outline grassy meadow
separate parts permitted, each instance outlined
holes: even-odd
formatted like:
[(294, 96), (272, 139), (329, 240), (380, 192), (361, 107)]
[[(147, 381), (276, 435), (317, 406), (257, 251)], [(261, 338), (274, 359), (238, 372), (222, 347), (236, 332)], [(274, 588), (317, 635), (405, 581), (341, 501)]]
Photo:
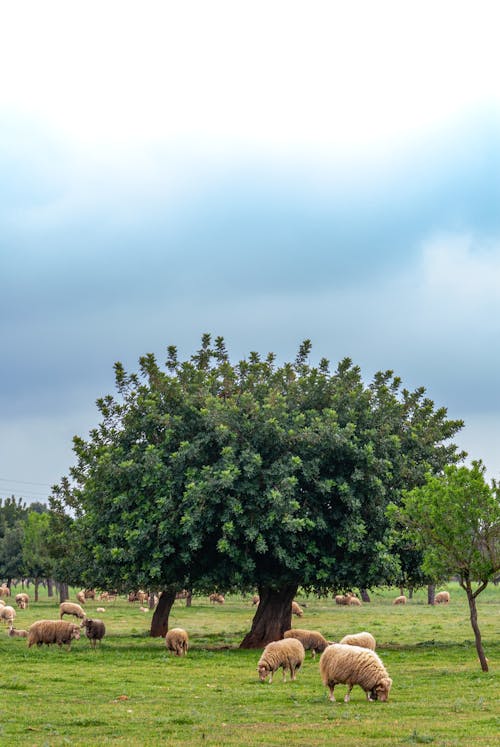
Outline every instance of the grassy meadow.
[[(354, 687), (349, 705), (343, 702), (346, 686), (336, 686), (336, 704), (330, 702), (319, 675), (318, 656), (314, 662), (309, 652), (295, 682), (283, 683), (280, 671), (271, 685), (258, 681), (256, 666), (261, 652), (238, 650), (238, 645), (249, 628), (254, 612), (250, 597), (229, 596), (223, 606), (213, 606), (206, 597), (194, 597), (191, 608), (178, 600), (172, 609), (169, 627), (182, 626), (190, 633), (190, 650), (186, 658), (176, 658), (166, 652), (163, 639), (151, 639), (148, 634), (151, 612), (141, 612), (139, 603), (130, 604), (123, 596), (112, 603), (87, 602), (87, 615), (103, 618), (108, 632), (100, 647), (93, 652), (85, 636), (73, 643), (70, 653), (55, 646), (28, 649), (26, 639), (8, 638), (6, 627), (0, 624), (0, 745), (49, 746), (62, 745), (300, 745), (306, 747), (335, 744), (346, 746), (431, 744), (492, 747), (500, 744), (500, 587), (489, 586), (478, 598), (479, 622), (491, 671), (482, 673), (476, 654), (465, 595), (453, 582), (446, 587), (452, 593), (450, 606), (427, 606), (425, 590), (419, 591), (406, 606), (392, 606), (397, 590), (372, 591), (372, 602), (359, 608), (336, 606), (333, 600), (297, 595), (298, 602), (306, 605), (302, 619), (294, 617), (293, 626), (321, 631), (328, 640), (338, 640), (347, 633), (368, 630), (377, 638), (377, 649), (394, 681), (388, 703), (368, 702), (360, 687)], [(38, 618), (58, 618), (58, 600), (47, 598), (43, 590), (39, 602), (17, 612), (15, 628), (26, 628)], [(96, 613), (97, 606), (105, 606), (105, 612)]]

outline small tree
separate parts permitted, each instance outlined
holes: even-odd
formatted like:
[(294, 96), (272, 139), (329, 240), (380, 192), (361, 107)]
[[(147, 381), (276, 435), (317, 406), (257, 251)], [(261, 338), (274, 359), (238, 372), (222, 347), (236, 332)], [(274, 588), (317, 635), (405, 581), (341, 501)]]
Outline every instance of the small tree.
[(39, 584), (41, 579), (51, 577), (53, 566), (53, 562), (49, 554), (49, 549), (48, 544), (49, 534), (50, 518), (48, 513), (39, 513), (36, 511), (29, 511), (24, 527), (24, 538), (22, 548), (23, 563), (26, 575), (33, 578), (35, 587), (34, 594), (34, 600), (38, 601)]
[[(500, 568), (500, 493), (498, 484), (493, 480), (491, 486), (486, 483), (484, 475), (485, 469), (481, 462), (473, 462), (472, 468), (447, 466), (439, 476), (428, 475), (425, 485), (405, 493), (401, 508), (391, 507), (392, 515), (413, 531), (415, 539), (423, 552), (423, 570), (432, 577), (447, 577), (458, 575), (460, 584), (467, 594), (471, 624), (474, 632), (476, 647), (482, 670), (488, 672), (488, 665), (483, 649), (477, 617), (476, 599)], [(475, 590), (472, 583), (477, 583)]]

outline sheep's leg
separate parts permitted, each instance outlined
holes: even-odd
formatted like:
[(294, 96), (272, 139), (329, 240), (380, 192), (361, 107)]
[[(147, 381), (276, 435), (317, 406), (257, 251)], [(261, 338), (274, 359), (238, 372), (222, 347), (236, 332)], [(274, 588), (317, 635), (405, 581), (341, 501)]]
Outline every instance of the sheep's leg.
[(271, 684), (273, 679), (273, 672), (271, 669), (269, 677), (269, 684)]
[(316, 655), (316, 651), (314, 648), (311, 650), (312, 654), (312, 658), (315, 659)]
[(350, 694), (353, 686), (352, 684), (348, 684), (348, 690), (344, 698), (344, 702), (347, 703), (350, 701)]
[(329, 684), (329, 698), (331, 702), (337, 702), (335, 701), (334, 692), (334, 688), (336, 683), (332, 683), (334, 684)]

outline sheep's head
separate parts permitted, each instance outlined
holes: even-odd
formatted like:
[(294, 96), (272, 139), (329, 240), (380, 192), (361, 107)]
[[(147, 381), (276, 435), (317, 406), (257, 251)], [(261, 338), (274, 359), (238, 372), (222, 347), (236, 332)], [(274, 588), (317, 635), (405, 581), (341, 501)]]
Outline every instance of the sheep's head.
[(262, 682), (266, 680), (266, 679), (269, 675), (271, 670), (267, 664), (260, 664), (257, 669), (259, 676), (259, 677)]
[(77, 624), (73, 624), (71, 631), (71, 638), (77, 640), (80, 638), (80, 629)]
[(372, 699), (376, 699), (382, 702), (387, 702), (389, 694), (392, 684), (392, 679), (389, 677), (385, 677), (378, 682), (371, 692)]

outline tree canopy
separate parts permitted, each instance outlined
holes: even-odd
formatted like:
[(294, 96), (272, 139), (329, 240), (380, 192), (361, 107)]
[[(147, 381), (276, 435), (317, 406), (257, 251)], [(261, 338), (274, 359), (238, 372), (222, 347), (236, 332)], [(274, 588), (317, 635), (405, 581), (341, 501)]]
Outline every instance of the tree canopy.
[(310, 365), (310, 341), (301, 344), (295, 361), (278, 365), (272, 352), (264, 358), (255, 352), (232, 364), (223, 339), (203, 335), (201, 348), (186, 361), (179, 362), (175, 346), (169, 347), (165, 369), (161, 369), (152, 353), (140, 358), (138, 373), (127, 374), (121, 364), (115, 364), (116, 393), (97, 400), (102, 422), (86, 438), (74, 437), (77, 465), (70, 471), (71, 481), (60, 483), (55, 497), (73, 510), (85, 558), (87, 582), (115, 588), (182, 588), (236, 590), (260, 589), (261, 599), (257, 616), (266, 622), (247, 644), (258, 645), (274, 633), (264, 612), (269, 595), (280, 594), (286, 611), (280, 627), (290, 622), (289, 601), (299, 586), (319, 594), (359, 586), (367, 588), (394, 579), (395, 565), (390, 549), (386, 504), (400, 501), (402, 488), (422, 484), (427, 471), (435, 472), (462, 457), (450, 440), (463, 423), (447, 419), (446, 408), (436, 408), (422, 388), (408, 392), (392, 371), (378, 372), (367, 386), (358, 367), (345, 358), (332, 373), (326, 358), (316, 366)]

